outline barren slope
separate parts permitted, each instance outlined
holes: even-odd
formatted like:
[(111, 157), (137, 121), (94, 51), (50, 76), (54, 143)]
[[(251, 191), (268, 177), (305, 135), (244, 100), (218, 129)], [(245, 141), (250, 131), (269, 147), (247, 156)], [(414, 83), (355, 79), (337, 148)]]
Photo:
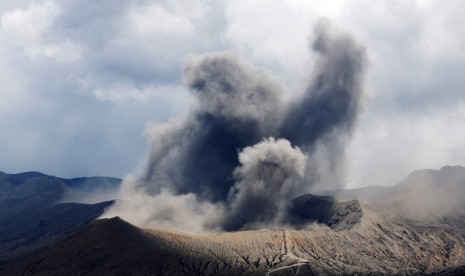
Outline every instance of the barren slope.
[(465, 243), (461, 233), (445, 224), (416, 224), (405, 221), (394, 221), (384, 218), (367, 206), (363, 206), (364, 216), (361, 223), (350, 230), (335, 231), (327, 227), (315, 225), (312, 229), (302, 230), (263, 230), (225, 233), (189, 234), (163, 229), (140, 229), (118, 218), (99, 220), (60, 243), (20, 258), (10, 259), (0, 263), (0, 271), (7, 275), (29, 274), (40, 275), (80, 274), (105, 275), (235, 275), (242, 274), (303, 275), (371, 273), (393, 274), (402, 273), (406, 274), (444, 272), (465, 265)]

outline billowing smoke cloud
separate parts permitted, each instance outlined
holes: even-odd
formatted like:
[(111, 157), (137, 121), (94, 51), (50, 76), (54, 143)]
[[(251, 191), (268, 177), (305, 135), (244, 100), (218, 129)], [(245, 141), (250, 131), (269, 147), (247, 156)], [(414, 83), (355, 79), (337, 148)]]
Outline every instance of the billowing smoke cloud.
[[(171, 191), (164, 188), (158, 193), (154, 195), (150, 195), (145, 188), (140, 186), (139, 179), (125, 179), (121, 193), (127, 196), (117, 201), (104, 215), (106, 217), (120, 216), (137, 225), (162, 227), (163, 228), (173, 228), (193, 232), (200, 232), (206, 229), (215, 230), (220, 230), (218, 222), (221, 221), (223, 214), (223, 208), (221, 204), (214, 204), (207, 201), (199, 201), (196, 195), (191, 193), (187, 194), (177, 195)], [(131, 195), (130, 199), (127, 195)]]
[[(348, 35), (336, 33), (322, 23), (315, 28), (315, 37), (311, 49), (318, 54), (314, 76), (301, 97), (290, 103), (283, 100), (286, 91), (283, 85), (267, 71), (256, 67), (230, 52), (208, 54), (189, 61), (185, 68), (185, 83), (193, 91), (199, 105), (183, 120), (152, 128), (152, 150), (142, 176), (138, 180), (126, 182), (131, 188), (122, 194), (122, 199), (110, 212), (114, 214), (121, 210), (127, 213), (133, 206), (131, 199), (134, 193), (142, 194), (150, 200), (177, 202), (178, 211), (162, 212), (163, 205), (143, 204), (150, 215), (135, 223), (154, 226), (159, 225), (179, 227), (178, 213), (185, 213), (184, 206), (198, 215), (190, 214), (184, 218), (200, 220), (205, 228), (219, 227), (229, 230), (253, 227), (278, 223), (288, 201), (300, 193), (306, 192), (330, 179), (334, 182), (328, 185), (341, 185), (340, 173), (344, 166), (344, 148), (356, 121), (362, 95), (361, 83), (365, 61), (364, 49), (352, 40)], [(217, 210), (215, 214), (207, 210)]]
[(229, 201), (230, 205), (229, 214), (224, 218), (223, 227), (226, 230), (235, 230), (241, 228), (252, 228), (257, 225), (263, 225), (276, 224), (280, 222), (282, 213), (285, 210), (287, 202), (296, 196), (295, 191), (296, 184), (304, 174), (307, 158), (303, 152), (298, 148), (293, 148), (288, 140), (281, 139), (277, 140), (270, 138), (251, 147), (245, 148), (239, 155), (240, 166), (235, 170), (234, 175), (238, 182), (231, 188)]

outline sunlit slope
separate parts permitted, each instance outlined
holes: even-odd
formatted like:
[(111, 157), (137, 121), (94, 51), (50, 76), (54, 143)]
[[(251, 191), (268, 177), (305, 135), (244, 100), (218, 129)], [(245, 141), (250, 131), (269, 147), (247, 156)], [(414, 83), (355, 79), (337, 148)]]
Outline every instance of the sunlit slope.
[(315, 225), (308, 230), (263, 230), (225, 233), (191, 234), (162, 229), (144, 229), (138, 228), (118, 218), (98, 220), (62, 242), (19, 258), (7, 260), (0, 264), (0, 270), (9, 275), (27, 272), (37, 275), (48, 275), (89, 273), (93, 275), (113, 275), (117, 274), (146, 275), (227, 275), (252, 274), (315, 275), (335, 273), (345, 274), (378, 272), (383, 274), (402, 273), (431, 273), (445, 269), (455, 268), (465, 264), (465, 245), (462, 233), (445, 224), (438, 225), (390, 221), (364, 205), (364, 216), (361, 222), (349, 230), (336, 231), (324, 226)]

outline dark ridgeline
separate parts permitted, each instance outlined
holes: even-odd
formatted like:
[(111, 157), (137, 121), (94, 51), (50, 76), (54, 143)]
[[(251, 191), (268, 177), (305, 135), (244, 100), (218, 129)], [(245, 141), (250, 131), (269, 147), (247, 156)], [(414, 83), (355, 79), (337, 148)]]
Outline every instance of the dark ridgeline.
[(16, 174), (6, 174), (0, 172), (0, 188), (2, 192), (0, 196), (0, 258), (20, 253), (61, 238), (71, 233), (100, 216), (114, 201), (108, 201), (95, 204), (67, 203), (62, 200), (71, 194), (74, 199), (84, 198), (96, 191), (112, 189), (118, 189), (122, 179), (103, 177), (64, 179), (35, 172), (28, 172)]

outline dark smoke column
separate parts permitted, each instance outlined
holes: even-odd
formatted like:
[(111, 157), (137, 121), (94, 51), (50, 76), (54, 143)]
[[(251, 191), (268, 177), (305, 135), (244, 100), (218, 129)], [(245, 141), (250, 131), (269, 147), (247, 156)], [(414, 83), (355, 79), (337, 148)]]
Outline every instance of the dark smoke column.
[[(297, 100), (289, 107), (289, 111), (281, 127), (280, 136), (287, 139), (294, 145), (298, 146), (310, 156), (310, 170), (306, 172), (308, 185), (312, 185), (317, 181), (335, 182), (341, 181), (340, 177), (326, 177), (330, 174), (337, 175), (343, 170), (346, 144), (352, 133), (360, 110), (363, 88), (364, 71), (366, 63), (365, 49), (354, 41), (349, 35), (337, 33), (321, 21), (315, 28), (315, 37), (311, 49), (319, 55), (316, 65), (315, 75), (302, 98)], [(315, 151), (320, 148), (325, 153), (315, 157)], [(344, 183), (325, 183), (322, 185), (341, 185)]]

